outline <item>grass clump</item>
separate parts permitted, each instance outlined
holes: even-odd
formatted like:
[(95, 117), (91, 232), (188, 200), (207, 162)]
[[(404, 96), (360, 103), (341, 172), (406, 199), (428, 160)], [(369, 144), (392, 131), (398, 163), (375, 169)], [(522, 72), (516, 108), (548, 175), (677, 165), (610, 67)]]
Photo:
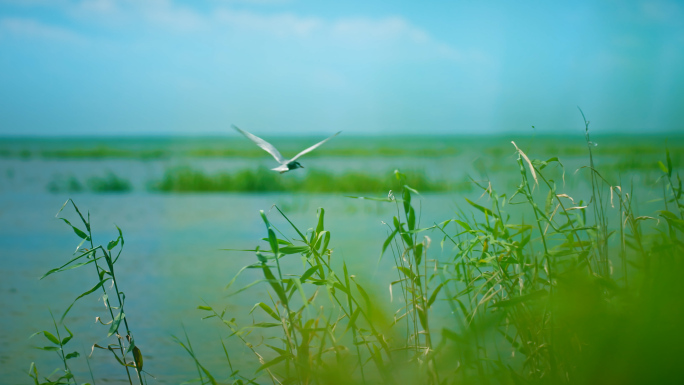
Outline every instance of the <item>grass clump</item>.
[(77, 178), (72, 175), (69, 176), (57, 175), (49, 182), (47, 186), (47, 190), (52, 193), (78, 193), (83, 192), (85, 188), (81, 182)]
[(98, 193), (110, 192), (121, 193), (130, 192), (132, 189), (130, 182), (122, 178), (111, 172), (109, 172), (103, 177), (93, 177), (88, 179), (87, 184), (88, 188), (93, 192)]
[(88, 191), (95, 193), (127, 193), (133, 190), (130, 182), (112, 172), (108, 172), (104, 177), (96, 176), (88, 178), (84, 184), (79, 179), (72, 175), (65, 176), (63, 175), (57, 175), (47, 184), (47, 190), (52, 193), (79, 193)]
[(161, 180), (151, 184), (151, 190), (162, 192), (258, 192), (262, 192), (285, 191), (286, 188), (282, 178), (278, 178), (279, 175), (265, 168), (260, 168), (255, 171), (249, 170), (242, 170), (234, 174), (220, 173), (212, 175), (208, 175), (201, 171), (188, 167), (180, 167), (167, 170), (164, 174)]

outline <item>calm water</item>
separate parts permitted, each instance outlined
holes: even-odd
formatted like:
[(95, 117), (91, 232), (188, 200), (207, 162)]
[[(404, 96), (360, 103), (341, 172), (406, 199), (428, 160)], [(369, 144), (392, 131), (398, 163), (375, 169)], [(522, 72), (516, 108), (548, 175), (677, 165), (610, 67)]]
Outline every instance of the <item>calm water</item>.
[[(267, 157), (256, 160), (222, 159), (163, 159), (144, 161), (131, 159), (75, 160), (32, 158), (4, 158), (0, 164), (0, 236), (2, 279), (0, 283), (0, 305), (3, 310), (0, 320), (0, 361), (4, 381), (11, 383), (30, 383), (25, 373), (33, 360), (45, 376), (61, 364), (53, 353), (36, 350), (31, 347), (48, 345), (41, 335), (28, 340), (28, 336), (39, 330), (53, 331), (49, 309), (59, 317), (75, 297), (93, 286), (97, 280), (91, 266), (54, 275), (39, 281), (41, 274), (68, 261), (79, 240), (55, 215), (67, 198), (73, 198), (83, 211), (90, 211), (96, 244), (105, 244), (116, 237), (115, 223), (123, 230), (127, 245), (117, 267), (120, 289), (126, 293), (127, 319), (145, 358), (145, 369), (157, 377), (157, 383), (178, 383), (194, 378), (196, 371), (185, 351), (170, 338), (171, 334), (182, 336), (184, 324), (201, 360), (219, 377), (227, 376), (228, 371), (220, 366), (221, 350), (219, 336), (225, 337), (230, 333), (212, 320), (200, 321), (202, 314), (196, 307), (206, 301), (218, 308), (228, 307), (228, 313), (249, 324), (251, 318), (243, 316), (266, 292), (265, 286), (257, 286), (235, 297), (228, 297), (223, 289), (240, 267), (255, 262), (254, 253), (220, 250), (254, 248), (266, 234), (258, 210), (268, 211), (274, 203), (282, 208), (302, 230), (315, 226), (317, 209), (324, 206), (336, 263), (347, 262), (351, 271), (386, 295), (392, 272), (390, 257), (378, 265), (378, 255), (387, 232), (382, 220), (390, 222), (397, 209), (391, 204), (350, 199), (339, 195), (245, 194), (158, 194), (147, 192), (145, 186), (149, 181), (160, 177), (165, 168), (180, 164), (189, 164), (208, 171), (272, 165)], [(465, 151), (453, 156), (427, 158), (409, 157), (368, 157), (357, 159), (322, 157), (308, 160), (319, 168), (386, 171), (396, 168), (422, 170), (433, 178), (462, 178), (467, 174), (506, 181), (516, 179), (515, 155), (507, 151), (497, 160), (511, 166), (499, 168), (496, 175), (479, 174), (477, 162), (482, 153)], [(108, 327), (93, 323), (96, 317), (108, 314), (96, 292), (76, 304), (64, 322), (77, 335), (69, 344), (70, 349), (87, 355), (93, 343), (103, 344)], [(57, 175), (100, 176), (108, 170), (131, 180), (134, 192), (123, 194), (51, 194), (46, 187)], [(458, 207), (463, 207), (463, 194), (425, 194), (422, 203), (422, 222), (425, 226), (454, 217)], [(97, 350), (90, 361), (97, 378), (123, 384), (126, 375), (108, 351)], [(647, 184), (645, 174), (634, 173), (626, 175), (641, 193), (640, 204), (648, 211), (648, 202), (657, 200), (661, 192)], [(254, 367), (252, 356), (237, 344), (232, 344), (233, 362), (236, 366)], [(90, 381), (85, 361), (82, 356), (72, 362), (79, 382)], [(568, 180), (584, 160), (582, 156), (564, 158)], [(274, 209), (270, 217), (287, 236), (295, 235)], [(450, 252), (439, 249), (439, 234), (428, 233), (435, 241), (430, 251), (436, 259)], [(567, 182), (574, 194), (586, 194), (586, 184), (581, 181)], [(234, 286), (240, 287), (259, 277), (257, 272), (247, 272)], [(472, 191), (467, 196), (475, 201), (482, 192)], [(71, 209), (63, 214), (78, 223)], [(291, 267), (297, 267), (298, 257), (292, 255)], [(487, 160), (489, 168), (497, 161)]]

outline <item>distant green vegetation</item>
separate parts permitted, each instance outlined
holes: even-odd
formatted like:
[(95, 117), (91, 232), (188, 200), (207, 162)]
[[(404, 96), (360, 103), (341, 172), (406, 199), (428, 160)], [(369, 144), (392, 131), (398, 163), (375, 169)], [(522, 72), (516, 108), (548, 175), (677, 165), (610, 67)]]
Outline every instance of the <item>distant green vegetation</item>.
[[(277, 192), (328, 193), (362, 193), (379, 191), (400, 190), (402, 186), (390, 171), (382, 174), (374, 174), (362, 172), (347, 172), (340, 174), (332, 174), (321, 170), (311, 169), (303, 176), (284, 176), (266, 168), (238, 170), (232, 173), (224, 172), (208, 174), (200, 170), (186, 166), (167, 169), (159, 180), (148, 181), (147, 188), (150, 192), (171, 193), (199, 193), (222, 192), (262, 193)], [(112, 172), (108, 172), (103, 176), (89, 177), (85, 182), (73, 175), (56, 174), (46, 187), (48, 191), (54, 193), (79, 193), (83, 192), (102, 193), (125, 193), (133, 191), (133, 186), (129, 181)], [(424, 192), (465, 192), (472, 191), (474, 183), (466, 178), (458, 182), (433, 181), (421, 173), (407, 173), (407, 180)]]
[[(123, 193), (138, 189), (164, 193), (207, 192), (293, 192), (350, 194), (400, 189), (390, 170), (381, 173), (362, 170), (342, 170), (332, 173), (311, 169), (280, 175), (265, 168), (207, 172), (200, 165), (200, 159), (222, 158), (271, 160), (269, 155), (253, 144), (240, 138), (219, 137), (215, 138), (126, 138), (61, 140), (16, 139), (12, 141), (0, 141), (0, 157), (23, 160), (76, 160), (86, 162), (91, 160), (124, 159), (165, 163), (173, 160), (188, 167), (167, 168), (163, 174), (150, 175), (144, 185), (134, 186), (128, 181), (125, 170), (116, 169), (117, 174), (107, 174), (86, 180), (76, 176), (56, 175), (46, 188), (53, 192), (116, 192)], [(543, 159), (557, 157), (568, 167), (566, 171), (573, 172), (580, 166), (587, 148), (581, 137), (523, 136), (519, 138), (498, 136), (482, 137), (471, 136), (364, 138), (345, 137), (341, 135), (306, 157), (322, 157), (346, 159), (381, 158), (397, 158), (406, 165), (406, 159), (444, 158), (433, 162), (445, 168), (452, 167), (444, 177), (435, 177), (432, 171), (428, 177), (416, 171), (407, 173), (408, 183), (423, 192), (472, 192), (473, 182), (463, 175), (469, 173), (479, 181), (498, 181), (500, 186), (516, 187), (511, 161), (516, 153), (511, 150), (510, 139), (515, 139), (524, 151), (533, 152)], [(684, 164), (684, 137), (674, 135), (669, 139), (662, 136), (600, 136), (592, 142), (592, 147), (598, 155), (597, 165), (606, 175), (614, 176), (614, 184), (638, 174), (640, 184), (654, 185), (658, 177), (656, 165), (664, 144), (668, 146), (674, 168)], [(294, 153), (313, 140), (306, 138), (274, 138), (284, 154)], [(583, 177), (570, 179), (571, 187), (589, 180)], [(466, 170), (454, 173), (450, 170)]]
[[(332, 174), (321, 170), (311, 169), (302, 177), (284, 176), (266, 168), (260, 168), (256, 170), (247, 169), (230, 173), (222, 172), (209, 175), (201, 171), (188, 167), (180, 167), (167, 170), (161, 180), (152, 183), (149, 188), (154, 191), (165, 192), (277, 192), (281, 191), (315, 193), (352, 193), (400, 190), (403, 186), (394, 176), (391, 171), (380, 175), (361, 172), (347, 172), (340, 174)], [(472, 190), (472, 182), (464, 181), (457, 183), (448, 183), (444, 181), (432, 181), (420, 173), (408, 173), (407, 181), (418, 189), (425, 192), (468, 191)]]
[(87, 180), (87, 185), (92, 192), (113, 192), (122, 193), (131, 191), (131, 186), (130, 182), (122, 178), (111, 172), (109, 172), (103, 177), (92, 177)]
[[(213, 138), (176, 138), (170, 137), (148, 138), (78, 138), (34, 139), (0, 138), (0, 157), (19, 159), (37, 158), (50, 159), (138, 159), (143, 160), (197, 158), (252, 158), (269, 157), (266, 153), (243, 138), (226, 136)], [(518, 143), (527, 143), (526, 151), (534, 149), (535, 154), (568, 157), (579, 157), (584, 155), (586, 148), (579, 135), (567, 136), (517, 135), (472, 136), (438, 136), (356, 137), (352, 135), (341, 135), (306, 157), (422, 157), (426, 158), (455, 157), (474, 152), (499, 158), (513, 154), (510, 148), (510, 141), (514, 139)], [(605, 156), (654, 156), (660, 154), (666, 138), (674, 160), (680, 160), (684, 153), (684, 137), (673, 133), (666, 135), (622, 135), (600, 136), (595, 139), (598, 152)], [(315, 143), (318, 138), (269, 138), (284, 155), (293, 155), (306, 146)]]
[[(24, 149), (20, 150), (0, 149), (0, 157), (7, 158), (29, 158), (33, 157), (49, 159), (134, 159), (149, 160), (173, 157), (188, 158), (257, 158), (269, 155), (257, 148), (226, 148), (222, 149), (210, 148), (199, 148), (173, 152), (166, 149), (130, 149), (110, 147), (103, 145), (90, 148), (73, 148), (54, 150), (45, 149), (35, 150)], [(415, 157), (435, 157), (454, 156), (461, 152), (457, 147), (435, 148), (421, 148), (413, 149), (384, 147), (376, 148), (336, 148), (330, 149), (321, 154), (313, 153), (306, 157), (313, 158), (322, 156), (345, 157), (367, 157), (371, 156), (392, 157), (404, 156)]]
[(168, 157), (169, 153), (161, 149), (145, 150), (134, 150), (108, 147), (104, 146), (98, 146), (91, 148), (76, 148), (57, 150), (42, 150), (38, 151), (38, 155), (43, 158), (74, 159), (94, 159), (117, 158), (152, 159), (156, 159)]
[(105, 176), (101, 177), (97, 176), (88, 178), (85, 184), (73, 175), (66, 176), (60, 175), (55, 176), (51, 182), (47, 186), (48, 191), (55, 193), (78, 193), (88, 191), (95, 193), (126, 193), (132, 190), (131, 183), (127, 180), (122, 178), (109, 171)]
[(78, 193), (84, 191), (84, 185), (77, 178), (72, 175), (66, 176), (60, 175), (56, 175), (53, 180), (48, 183), (47, 188), (49, 192), (56, 193)]
[[(351, 147), (327, 149), (322, 152), (315, 152), (306, 156), (312, 158), (323, 156), (340, 157), (360, 157), (379, 156), (394, 157), (401, 156), (424, 157), (440, 157), (457, 155), (461, 152), (457, 147), (435, 148), (424, 148), (410, 149), (399, 147), (390, 147), (383, 146), (375, 148), (357, 148)], [(188, 151), (185, 155), (189, 157), (247, 157), (251, 158), (264, 156), (265, 154), (262, 150), (249, 148), (250, 149), (199, 149)]]

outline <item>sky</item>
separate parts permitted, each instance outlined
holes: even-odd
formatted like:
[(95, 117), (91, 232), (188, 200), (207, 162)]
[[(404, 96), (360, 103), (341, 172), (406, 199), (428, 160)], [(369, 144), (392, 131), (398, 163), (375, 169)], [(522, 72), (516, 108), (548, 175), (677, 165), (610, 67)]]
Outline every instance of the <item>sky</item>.
[(584, 129), (578, 106), (582, 108), (595, 133), (684, 132), (684, 1), (385, 1), (209, 0), (205, 1), (137, 0), (0, 0), (0, 135), (222, 135), (234, 124), (256, 134), (321, 135), (341, 130), (354, 134), (481, 134), (507, 132), (576, 133)]

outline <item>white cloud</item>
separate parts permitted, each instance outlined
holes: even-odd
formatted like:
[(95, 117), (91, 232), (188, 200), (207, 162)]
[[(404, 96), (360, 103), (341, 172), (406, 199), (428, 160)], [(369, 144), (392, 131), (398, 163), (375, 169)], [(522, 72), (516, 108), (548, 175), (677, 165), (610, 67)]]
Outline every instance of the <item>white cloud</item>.
[(0, 33), (5, 34), (5, 33), (25, 37), (50, 40), (54, 40), (75, 43), (80, 43), (86, 40), (83, 36), (64, 28), (45, 24), (34, 19), (22, 18), (4, 18), (0, 20)]
[[(399, 47), (403, 50), (420, 50), (422, 54), (427, 54), (452, 60), (460, 60), (473, 55), (466, 55), (448, 44), (435, 40), (424, 30), (412, 24), (404, 18), (397, 16), (390, 16), (382, 18), (366, 18), (362, 17), (348, 18), (342, 18), (330, 20), (318, 17), (303, 17), (291, 13), (265, 14), (248, 11), (237, 11), (226, 9), (219, 9), (214, 12), (214, 19), (218, 22), (219, 26), (241, 35), (255, 34), (280, 38), (305, 38), (330, 47), (341, 47), (359, 49), (381, 49), (391, 46), (395, 49)], [(478, 60), (484, 60), (481, 56), (471, 58)]]
[(364, 40), (384, 40), (405, 39), (417, 43), (424, 43), (430, 40), (427, 33), (409, 24), (407, 21), (400, 17), (393, 16), (381, 19), (356, 18), (352, 19), (341, 19), (333, 22), (330, 28), (332, 35), (343, 39)]
[(65, 10), (70, 15), (85, 23), (97, 23), (102, 26), (107, 26), (117, 28), (128, 28), (132, 25), (149, 25), (177, 31), (192, 31), (201, 29), (208, 23), (203, 16), (189, 8), (178, 6), (167, 0), (147, 0), (143, 1), (127, 0), (82, 0), (77, 3), (70, 4)]
[[(415, 57), (437, 57), (450, 60), (462, 60), (472, 56), (463, 53), (448, 44), (436, 40), (426, 31), (400, 16), (389, 16), (376, 18), (364, 17), (350, 17), (333, 19), (314, 16), (304, 16), (289, 12), (268, 13), (228, 8), (230, 2), (214, 2), (214, 10), (203, 11), (166, 0), (89, 0), (67, 1), (56, 0), (52, 6), (42, 2), (37, 3), (53, 9), (57, 8), (80, 25), (94, 25), (118, 35), (118, 29), (134, 30), (140, 39), (146, 34), (156, 35), (170, 31), (181, 33), (203, 33), (219, 39), (231, 35), (239, 36), (243, 40), (268, 38), (291, 39), (297, 44), (308, 44), (313, 49), (328, 47), (338, 50), (383, 50), (387, 53), (396, 52)], [(50, 26), (34, 20), (20, 19), (9, 19), (3, 29), (37, 37), (66, 40), (79, 40), (78, 35), (65, 29)]]
[(264, 15), (246, 11), (236, 11), (225, 9), (221, 9), (214, 12), (215, 19), (221, 26), (226, 26), (234, 30), (239, 30), (249, 32), (257, 32), (270, 34), (278, 37), (299, 36), (301, 37), (310, 35), (323, 27), (324, 23), (322, 19), (310, 17), (311, 18), (300, 17), (290, 13), (285, 13), (270, 15)]
[(220, 3), (235, 4), (246, 4), (263, 5), (284, 4), (291, 3), (291, 0), (214, 0)]
[(378, 42), (403, 42), (415, 44), (432, 44), (433, 40), (428, 33), (412, 25), (402, 17), (394, 16), (376, 19), (368, 18), (344, 18), (329, 20), (317, 17), (303, 17), (291, 13), (265, 14), (248, 11), (236, 11), (224, 8), (214, 11), (214, 17), (223, 27), (227, 27), (234, 31), (245, 32), (256, 32), (279, 37), (316, 37), (322, 39), (331, 39), (340, 42), (366, 45)]
[(324, 39), (333, 39), (344, 43), (361, 44), (380, 42), (402, 42), (421, 45), (434, 45), (436, 50), (444, 53), (452, 50), (446, 44), (437, 42), (425, 31), (399, 16), (391, 16), (380, 18), (343, 18), (330, 20), (319, 17), (302, 16), (287, 12), (269, 14), (245, 10), (236, 10), (221, 6), (208, 13), (200, 13), (192, 9), (180, 6), (168, 0), (148, 0), (143, 2), (130, 0), (83, 0), (72, 6), (70, 11), (81, 16), (102, 17), (123, 17), (128, 19), (182, 31), (209, 30), (219, 30), (227, 28), (235, 32), (243, 33), (255, 33), (280, 37), (316, 37)]
[(114, 12), (118, 9), (116, 0), (84, 0), (77, 6), (82, 10), (86, 12), (92, 12), (104, 14), (110, 14)]
[(159, 24), (181, 31), (185, 30), (190, 31), (200, 29), (206, 26), (209, 22), (203, 16), (189, 9), (180, 7), (174, 7), (163, 3), (160, 5), (148, 6), (143, 9), (144, 15), (147, 20), (157, 24)]

